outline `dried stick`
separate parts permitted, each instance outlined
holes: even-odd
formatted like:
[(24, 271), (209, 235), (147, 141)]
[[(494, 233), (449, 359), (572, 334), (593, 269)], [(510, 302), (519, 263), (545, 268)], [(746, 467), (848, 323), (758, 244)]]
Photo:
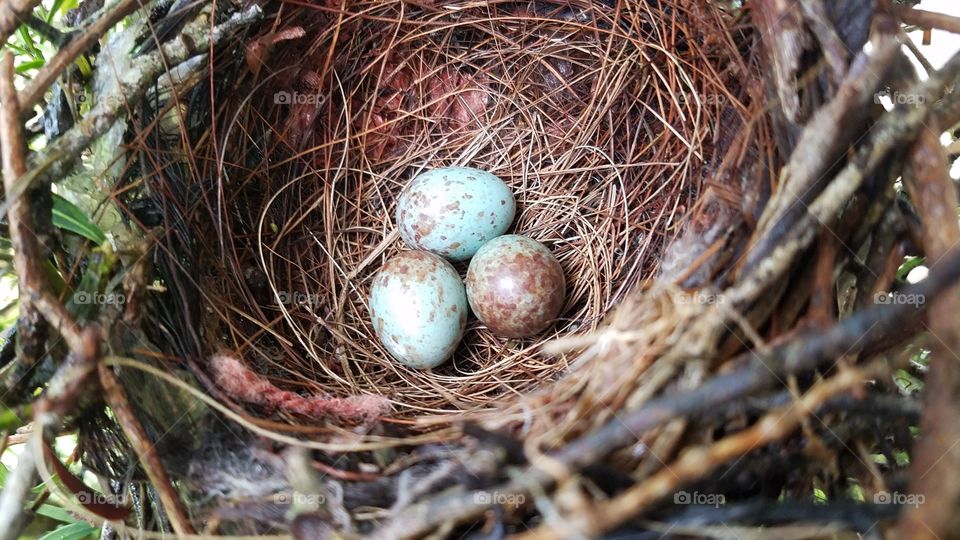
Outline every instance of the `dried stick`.
[(40, 4), (40, 0), (5, 0), (0, 3), (0, 43), (6, 43), (8, 39), (13, 33), (26, 19), (35, 7)]
[(904, 23), (918, 26), (925, 29), (930, 29), (935, 28), (945, 30), (949, 32), (960, 34), (960, 18), (951, 16), (945, 14), (901, 6), (891, 5), (892, 10), (901, 18)]
[(536, 540), (567, 538), (571, 529), (590, 538), (612, 529), (641, 512), (656, 501), (672, 493), (685, 484), (708, 474), (723, 464), (765, 445), (784, 439), (800, 426), (802, 420), (826, 401), (885, 372), (885, 368), (880, 361), (865, 368), (844, 369), (834, 377), (820, 382), (786, 408), (769, 413), (749, 428), (707, 446), (689, 449), (677, 460), (643, 482), (608, 501), (599, 503), (584, 514), (564, 520), (565, 531), (559, 531), (548, 523), (517, 536), (517, 539)]
[[(788, 232), (783, 233), (773, 230), (757, 243), (754, 251), (762, 250), (768, 254), (761, 259), (753, 257), (739, 283), (723, 294), (735, 305), (745, 305), (755, 301), (792, 266), (793, 261), (809, 247), (821, 227), (833, 223), (841, 210), (862, 185), (866, 177), (900, 146), (912, 139), (918, 131), (925, 128), (925, 123), (933, 110), (933, 105), (960, 72), (960, 54), (956, 54), (936, 73), (910, 90), (912, 94), (925, 97), (927, 105), (898, 109), (885, 115), (872, 130), (870, 140), (861, 146), (854, 157), (807, 207), (800, 218), (790, 223)], [(957, 96), (948, 95), (944, 101), (955, 101)]]
[[(863, 310), (825, 331), (811, 331), (762, 355), (748, 353), (743, 359), (755, 359), (750, 366), (731, 373), (718, 376), (694, 390), (651, 400), (635, 411), (621, 416), (595, 431), (570, 443), (560, 451), (547, 457), (558, 466), (572, 472), (601, 461), (614, 450), (635, 442), (638, 435), (677, 418), (694, 415), (737, 400), (785, 380), (787, 375), (808, 371), (839, 356), (856, 353), (919, 316), (924, 307), (893, 303), (873, 306)], [(460, 522), (480, 516), (491, 507), (488, 497), (478, 497), (476, 491), (462, 496), (450, 496), (431, 500), (415, 505), (377, 532), (376, 538), (414, 537), (428, 533), (441, 524), (450, 521)], [(960, 280), (960, 249), (955, 249), (932, 270), (927, 279), (904, 290), (904, 294), (931, 298)], [(521, 480), (495, 488), (498, 493), (530, 493), (530, 485), (549, 486), (556, 480), (549, 472), (535, 468), (525, 470)]]
[(87, 387), (99, 355), (100, 332), (95, 328), (86, 328), (82, 333), (82, 346), (70, 354), (66, 360), (58, 369), (44, 393), (37, 401), (34, 407), (34, 432), (29, 435), (34, 443), (22, 451), (16, 468), (0, 493), (0, 540), (17, 538), (22, 527), (26, 525), (28, 515), (24, 510), (24, 503), (38, 479), (38, 469), (44, 472), (43, 479), (50, 479), (45, 467), (41, 461), (43, 440), (52, 438), (63, 417), (75, 411), (75, 406)]
[(135, 102), (145, 94), (147, 88), (166, 72), (167, 66), (179, 63), (219, 42), (236, 29), (255, 20), (262, 12), (258, 6), (253, 5), (245, 11), (237, 14), (210, 30), (208, 10), (203, 10), (194, 20), (187, 24), (177, 38), (163, 45), (161, 49), (137, 58), (132, 67), (136, 77), (127, 74), (115, 94), (101, 96), (89, 114), (37, 154), (30, 161), (30, 169), (18, 179), (15, 185), (6, 189), (6, 202), (0, 206), (0, 212), (5, 212), (11, 201), (17, 198), (36, 182), (59, 178), (69, 173), (76, 159), (91, 142), (102, 135), (122, 116), (128, 103)]
[(92, 45), (108, 30), (142, 5), (141, 0), (124, 0), (109, 13), (93, 23), (80, 34), (71, 39), (40, 71), (20, 94), (19, 99), (21, 110), (30, 111), (42, 98), (44, 94), (63, 71), (67, 69), (74, 60)]
[(778, 191), (764, 210), (754, 237), (755, 248), (750, 252), (746, 265), (749, 270), (780, 244), (783, 237), (796, 221), (812, 198), (819, 194), (818, 182), (823, 184), (824, 174), (846, 150), (852, 138), (858, 134), (851, 132), (851, 126), (860, 125), (866, 117), (869, 105), (873, 103), (873, 97), (884, 81), (883, 77), (901, 49), (896, 34), (880, 33), (871, 53), (861, 53), (854, 59), (844, 80), (833, 98), (816, 112), (804, 128), (784, 170), (785, 174)]
[(103, 387), (105, 400), (110, 407), (144, 467), (151, 482), (157, 491), (164, 509), (176, 534), (182, 536), (194, 533), (187, 514), (159, 457), (154, 446), (131, 408), (127, 396), (116, 377), (107, 365), (99, 364), (100, 381)]
[(38, 479), (35, 456), (29, 447), (19, 455), (16, 467), (7, 477), (0, 498), (0, 540), (13, 540), (19, 537), (27, 522), (28, 515), (24, 510), (24, 505)]
[[(37, 327), (43, 323), (31, 300), (31, 279), (36, 279), (41, 275), (37, 266), (39, 254), (32, 251), (38, 246), (28, 236), (34, 233), (23, 225), (31, 219), (28, 206), (18, 198), (11, 204), (8, 216), (10, 236), (14, 249), (14, 266), (19, 278), (21, 313), (18, 323), (18, 359), (32, 365), (39, 359), (33, 355), (34, 351), (20, 347), (21, 340), (34, 341)], [(14, 69), (12, 53), (7, 52), (0, 63), (0, 152), (2, 156), (4, 186), (9, 185), (23, 173), (25, 146), (13, 78)], [(0, 539), (16, 538), (25, 524), (27, 516), (23, 510), (25, 501), (36, 481), (37, 473), (33, 454), (25, 450), (21, 455), (16, 468), (6, 482), (0, 497)], [(0, 20), (0, 29), (5, 24)], [(39, 345), (43, 345), (41, 338)]]
[[(31, 291), (38, 290), (37, 283), (44, 276), (39, 262), (44, 258), (37, 240), (31, 212), (25, 197), (20, 197), (11, 203), (8, 214), (9, 232), (14, 253), (14, 269), (19, 278), (20, 315), (17, 322), (17, 361), (27, 368), (36, 364), (44, 352), (46, 327), (34, 303)], [(13, 80), (13, 55), (7, 52), (0, 65), (0, 137), (4, 187), (11, 186), (25, 171), (25, 145), (22, 125), (19, 119), (19, 108)], [(20, 380), (5, 381), (5, 388), (13, 388)], [(22, 370), (11, 370), (11, 376), (17, 379), (22, 376)]]
[[(920, 505), (908, 511), (899, 525), (901, 536), (905, 538), (941, 538), (953, 535), (960, 526), (960, 514), (941, 510), (960, 504), (960, 426), (955, 417), (960, 405), (960, 365), (957, 360), (960, 349), (960, 325), (955, 317), (960, 305), (960, 288), (955, 287), (927, 299), (933, 303), (930, 308), (929, 327), (932, 351), (929, 375), (926, 379), (927, 404), (921, 425), (921, 437), (911, 459), (911, 492), (921, 494), (937, 504)], [(948, 159), (938, 137), (941, 130), (937, 124), (938, 118), (931, 118), (931, 129), (924, 130), (910, 153), (904, 182), (922, 220), (924, 252), (931, 267), (936, 267), (948, 251), (960, 242), (960, 230), (956, 217), (958, 198), (954, 183), (948, 173)]]

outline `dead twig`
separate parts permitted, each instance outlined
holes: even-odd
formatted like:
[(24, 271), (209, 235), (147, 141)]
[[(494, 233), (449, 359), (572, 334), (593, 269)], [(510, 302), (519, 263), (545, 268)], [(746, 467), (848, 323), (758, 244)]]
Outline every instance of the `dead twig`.
[(100, 383), (103, 387), (105, 400), (110, 407), (131, 444), (158, 494), (164, 509), (176, 534), (180, 536), (194, 533), (187, 513), (156, 451), (156, 447), (151, 441), (131, 408), (127, 397), (117, 378), (106, 364), (99, 364)]
[(137, 58), (133, 64), (133, 72), (139, 75), (131, 82), (132, 77), (125, 80), (114, 94), (101, 96), (88, 115), (34, 156), (29, 163), (29, 170), (18, 178), (16, 183), (6, 188), (6, 200), (0, 207), (0, 212), (5, 212), (9, 205), (35, 183), (62, 177), (70, 171), (76, 159), (91, 142), (103, 134), (128, 111), (127, 104), (135, 102), (165, 73), (168, 66), (180, 63), (218, 43), (232, 32), (258, 18), (262, 12), (258, 6), (254, 5), (245, 11), (236, 14), (211, 30), (208, 20), (209, 9), (203, 10), (194, 20), (187, 24), (177, 38), (165, 44), (159, 50)]
[(891, 5), (890, 8), (901, 18), (904, 23), (918, 26), (925, 29), (930, 29), (934, 28), (960, 34), (960, 18), (951, 16), (941, 13), (934, 12), (903, 6)]
[[(37, 284), (44, 276), (40, 264), (46, 258), (42, 244), (36, 239), (36, 225), (25, 195), (12, 201), (8, 212), (9, 232), (14, 253), (14, 268), (19, 280), (20, 314), (17, 324), (17, 363), (27, 369), (33, 367), (45, 352), (46, 327), (35, 305), (33, 292), (41, 289)], [(24, 155), (26, 150), (22, 125), (19, 119), (19, 108), (13, 80), (13, 57), (11, 53), (6, 53), (0, 66), (0, 141), (3, 165), (3, 180), (5, 188), (9, 188), (23, 173), (26, 167)], [(22, 370), (12, 370), (11, 374), (18, 379), (21, 375)], [(7, 387), (13, 387), (18, 381), (11, 381)]]
[(8, 39), (32, 12), (35, 7), (40, 4), (40, 0), (4, 0), (0, 5), (0, 43), (6, 43)]
[[(960, 505), (960, 426), (954, 417), (960, 406), (960, 365), (957, 360), (960, 349), (960, 326), (956, 318), (960, 305), (960, 288), (955, 287), (924, 299), (931, 303), (928, 329), (932, 337), (931, 344), (930, 376), (926, 378), (927, 404), (920, 428), (921, 436), (911, 458), (911, 490), (936, 504), (918, 505), (907, 512), (899, 525), (900, 534), (906, 538), (928, 539), (948, 537), (960, 528), (960, 515), (954, 512), (943, 512), (942, 508)], [(948, 173), (948, 159), (938, 136), (940, 131), (937, 118), (931, 118), (932, 128), (923, 131), (910, 153), (904, 182), (922, 220), (924, 249), (929, 266), (937, 267), (948, 252), (960, 242), (960, 230), (956, 217), (958, 199), (955, 185)]]
[(75, 36), (60, 50), (55, 57), (48, 61), (20, 94), (19, 101), (21, 109), (28, 112), (41, 100), (43, 96), (60, 74), (70, 66), (75, 59), (92, 45), (108, 30), (143, 4), (140, 0), (124, 0), (111, 11)]
[(654, 502), (673, 493), (688, 482), (701, 478), (723, 464), (758, 448), (787, 437), (819, 406), (833, 397), (884, 373), (886, 369), (882, 363), (878, 362), (867, 367), (844, 369), (835, 376), (820, 382), (788, 407), (769, 413), (749, 428), (720, 440), (710, 446), (689, 448), (680, 458), (646, 480), (608, 501), (598, 503), (588, 513), (577, 515), (563, 523), (565, 529), (561, 532), (551, 524), (546, 524), (517, 536), (517, 540), (566, 539), (571, 530), (587, 536), (595, 536), (610, 530), (646, 509)]
[[(638, 435), (677, 418), (691, 416), (737, 400), (785, 380), (788, 375), (808, 371), (825, 361), (834, 361), (838, 356), (855, 354), (918, 316), (925, 307), (901, 303), (875, 305), (856, 314), (827, 330), (811, 331), (762, 355), (749, 353), (731, 362), (735, 365), (753, 357), (753, 364), (740, 370), (715, 377), (696, 389), (651, 400), (637, 410), (619, 417), (598, 430), (572, 442), (548, 458), (558, 467), (572, 473), (594, 463), (599, 463), (614, 450), (635, 442)], [(489, 500), (473, 492), (464, 495), (435, 498), (413, 506), (377, 532), (377, 538), (403, 537), (408, 538), (429, 533), (442, 523), (459, 522), (478, 517), (491, 507)], [(954, 250), (932, 271), (926, 280), (904, 290), (904, 294), (930, 298), (954, 284), (960, 277), (960, 250)], [(554, 477), (546, 471), (530, 467), (521, 476), (522, 480), (493, 488), (498, 494), (529, 494), (531, 485), (547, 486), (554, 482)]]

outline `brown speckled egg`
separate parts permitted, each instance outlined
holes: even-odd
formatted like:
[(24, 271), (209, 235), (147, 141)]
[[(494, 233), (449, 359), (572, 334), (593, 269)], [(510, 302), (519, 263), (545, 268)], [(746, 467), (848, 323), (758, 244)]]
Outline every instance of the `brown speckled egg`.
[(544, 330), (557, 318), (565, 302), (565, 280), (561, 266), (549, 250), (542, 244), (528, 237), (517, 235), (504, 235), (493, 239), (483, 245), (471, 260), (466, 279), (466, 292), (469, 303), (475, 315), (494, 333), (511, 338), (531, 336)]

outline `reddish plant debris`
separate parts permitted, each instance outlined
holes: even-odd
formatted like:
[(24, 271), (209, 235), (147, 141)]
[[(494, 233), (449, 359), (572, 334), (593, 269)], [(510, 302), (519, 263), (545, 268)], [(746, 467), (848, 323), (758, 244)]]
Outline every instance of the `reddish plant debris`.
[[(398, 146), (408, 127), (401, 119), (416, 120), (426, 118), (448, 130), (456, 130), (479, 126), (489, 105), (490, 93), (485, 80), (447, 68), (435, 73), (431, 67), (408, 59), (391, 58), (384, 71), (385, 75), (380, 82), (377, 97), (370, 106), (368, 114), (361, 115), (364, 122), (363, 130), (367, 135), (365, 150), (372, 159), (379, 159)], [(361, 110), (365, 104), (355, 100), (353, 109)]]
[(260, 405), (273, 410), (279, 410), (307, 417), (368, 423), (374, 422), (388, 411), (389, 404), (384, 398), (377, 396), (352, 396), (344, 398), (333, 398), (320, 395), (310, 396), (303, 396), (296, 393), (279, 389), (263, 377), (250, 370), (238, 359), (228, 354), (220, 353), (210, 356), (209, 365), (215, 383), (232, 398), (245, 403)]
[(245, 51), (245, 58), (248, 69), (257, 77), (266, 64), (274, 45), (280, 42), (288, 40), (297, 39), (305, 36), (305, 30), (301, 27), (297, 26), (281, 30), (277, 32), (267, 34), (256, 38), (247, 44)]

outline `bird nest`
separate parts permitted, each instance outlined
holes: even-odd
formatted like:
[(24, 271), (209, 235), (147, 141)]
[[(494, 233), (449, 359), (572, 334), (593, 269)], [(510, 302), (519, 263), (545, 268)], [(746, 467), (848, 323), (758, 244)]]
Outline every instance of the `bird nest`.
[[(770, 538), (872, 530), (904, 508), (901, 537), (947, 536), (960, 526), (940, 505), (899, 497), (910, 493), (956, 501), (958, 423), (949, 421), (960, 404), (955, 282), (960, 278), (957, 194), (940, 134), (960, 124), (960, 54), (936, 70), (913, 48), (928, 76), (920, 80), (904, 52), (903, 23), (960, 30), (960, 21), (885, 2), (571, 2), (538, 2), (176, 2), (163, 20), (141, 20), (158, 43), (142, 42), (135, 25), (102, 42), (92, 107), (72, 128), (25, 156), (18, 108), (40, 99), (46, 75), (17, 95), (10, 56), (0, 82), (0, 132), (14, 265), (21, 278), (17, 338), (0, 349), (8, 391), (5, 427), (33, 408), (32, 446), (0, 495), (3, 508), (36, 508), (47, 496), (25, 506), (35, 472), (76, 514), (140, 529), (247, 535), (289, 531), (296, 538), (402, 538), (516, 534), (522, 538), (683, 535), (715, 536), (759, 526)], [(367, 300), (374, 272), (405, 248), (393, 218), (399, 191), (421, 171), (460, 164), (494, 172), (515, 192), (518, 212), (510, 231), (538, 238), (558, 257), (569, 287), (561, 317), (538, 337), (505, 340), (472, 320), (452, 360), (431, 370), (410, 370), (391, 360), (371, 327)], [(50, 193), (49, 186), (97, 136), (95, 163), (121, 180), (94, 218), (114, 225), (107, 234)], [(52, 437), (76, 429), (77, 459), (58, 456)], [(929, 276), (908, 286), (906, 258), (929, 261)], [(57, 221), (69, 242), (81, 248), (45, 251)], [(924, 406), (902, 381), (919, 380), (930, 365)], [(99, 476), (106, 495), (85, 486), (75, 461)], [(79, 181), (81, 196), (94, 193), (92, 175)], [(57, 186), (75, 197), (77, 184), (68, 178)], [(93, 41), (68, 41), (74, 54)]]
[[(595, 2), (418, 4), (390, 1), (345, 3), (344, 7), (284, 5), (247, 42), (240, 82), (217, 96), (214, 125), (195, 149), (218, 186), (206, 200), (209, 213), (193, 212), (187, 223), (202, 242), (199, 280), (210, 320), (234, 357), (279, 388), (333, 398), (362, 395), (385, 396), (395, 418), (431, 416), (478, 408), (553, 381), (577, 362), (577, 354), (545, 354), (542, 345), (559, 337), (592, 333), (631, 290), (658, 272), (666, 242), (680, 233), (706, 177), (715, 169), (736, 128), (746, 122), (745, 66), (722, 11), (680, 2), (606, 4)], [(373, 273), (406, 246), (396, 233), (395, 208), (398, 192), (416, 175), (433, 167), (463, 165), (488, 170), (503, 179), (515, 193), (518, 213), (510, 231), (533, 237), (550, 248), (564, 269), (568, 285), (566, 303), (556, 324), (529, 339), (501, 339), (471, 317), (463, 341), (450, 361), (432, 370), (412, 370), (392, 360), (374, 333), (367, 305)]]

